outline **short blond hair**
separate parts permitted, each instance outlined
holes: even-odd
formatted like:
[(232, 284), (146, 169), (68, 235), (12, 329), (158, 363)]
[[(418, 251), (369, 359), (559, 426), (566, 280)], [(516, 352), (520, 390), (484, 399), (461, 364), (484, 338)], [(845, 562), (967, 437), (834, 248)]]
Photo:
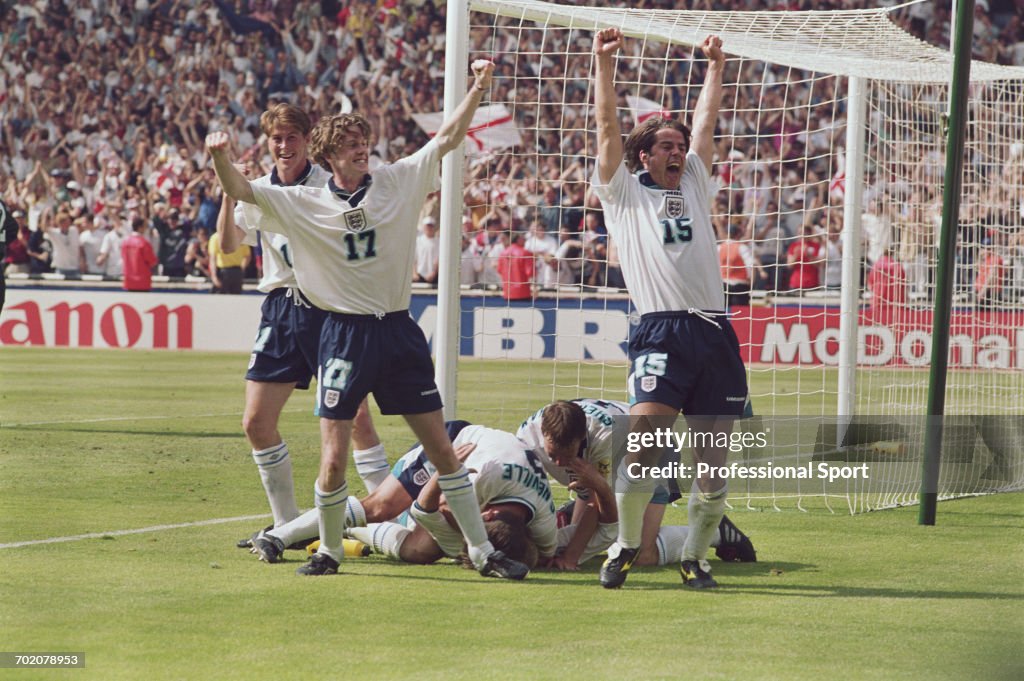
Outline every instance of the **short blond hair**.
[(304, 137), (309, 136), (312, 126), (311, 120), (307, 113), (300, 108), (288, 103), (277, 103), (262, 113), (260, 120), (260, 126), (263, 133), (269, 137), (272, 133), (273, 129), (277, 126), (294, 129)]
[(372, 131), (369, 123), (363, 115), (356, 113), (346, 113), (322, 117), (312, 129), (309, 151), (312, 158), (315, 162), (327, 169), (332, 170), (328, 158), (339, 147), (344, 136), (352, 132), (357, 132), (369, 141)]

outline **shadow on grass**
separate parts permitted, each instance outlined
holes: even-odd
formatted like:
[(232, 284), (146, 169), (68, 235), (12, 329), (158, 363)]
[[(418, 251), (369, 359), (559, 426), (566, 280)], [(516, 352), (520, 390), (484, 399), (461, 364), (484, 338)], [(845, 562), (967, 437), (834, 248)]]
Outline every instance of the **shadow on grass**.
[[(975, 591), (903, 589), (890, 587), (865, 587), (842, 585), (815, 585), (782, 583), (788, 575), (808, 570), (816, 572), (816, 565), (798, 563), (773, 562), (769, 563), (713, 563), (714, 573), (720, 582), (720, 588), (706, 592), (726, 597), (733, 595), (758, 595), (799, 598), (854, 598), (923, 599), (1024, 601), (1024, 595)], [(342, 579), (393, 579), (459, 583), (464, 584), (475, 581), (500, 583), (505, 580), (479, 577), (473, 571), (447, 563), (421, 565), (374, 559), (348, 559), (342, 563), (339, 574)], [(589, 589), (600, 589), (597, 579), (598, 566), (592, 569), (588, 564), (587, 569), (571, 572), (559, 572), (551, 570), (535, 570), (525, 579), (525, 584), (568, 586)], [(675, 566), (640, 567), (621, 591), (691, 591), (677, 581), (650, 581), (650, 577), (666, 572), (676, 572)], [(290, 572), (306, 562), (297, 556), (293, 559), (287, 559), (278, 565)], [(593, 579), (580, 580), (579, 575), (593, 575)], [(371, 569), (351, 571), (355, 566)]]
[(747, 582), (723, 584), (722, 593), (748, 595), (752, 594), (807, 598), (858, 598), (972, 600), (1024, 601), (1024, 594), (1016, 594), (970, 591), (951, 591), (829, 585), (808, 585), (780, 584), (764, 585)]

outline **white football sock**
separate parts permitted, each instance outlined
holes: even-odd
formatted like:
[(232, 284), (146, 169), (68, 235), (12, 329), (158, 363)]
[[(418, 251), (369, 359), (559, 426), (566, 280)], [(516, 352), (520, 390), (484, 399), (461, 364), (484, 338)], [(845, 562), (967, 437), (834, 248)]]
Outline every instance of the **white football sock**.
[[(656, 539), (656, 544), (658, 552), (658, 565), (667, 565), (681, 562), (683, 549), (689, 530), (688, 526), (662, 526)], [(710, 546), (717, 547), (720, 543), (720, 534), (717, 527)]]
[(656, 484), (654, 480), (645, 477), (631, 478), (628, 474), (628, 470), (625, 459), (620, 464), (615, 482), (615, 495), (618, 512), (619, 520), (617, 545), (621, 548), (636, 548), (641, 545), (644, 514), (653, 494)]
[(373, 551), (395, 559), (401, 559), (400, 550), (406, 538), (411, 534), (412, 530), (392, 522), (372, 523), (363, 527), (348, 528), (348, 534), (353, 538), (358, 540), (371, 547)]
[(300, 513), (295, 500), (292, 472), (292, 465), (287, 444), (283, 442), (277, 445), (263, 450), (252, 450), (252, 457), (257, 466), (271, 509), (275, 527), (283, 524), (297, 517)]
[(348, 493), (347, 483), (343, 483), (340, 487), (333, 491), (325, 493), (320, 490), (318, 484), (314, 483), (315, 504), (319, 514), (319, 524), (318, 528), (321, 543), (318, 552), (329, 556), (340, 563), (343, 556), (343, 547), (342, 542), (345, 525), (345, 512)]
[[(457, 557), (462, 550), (464, 544), (462, 534), (450, 525), (444, 514), (439, 510), (427, 512), (415, 501), (409, 511), (411, 517), (432, 536), (444, 555), (452, 558)], [(483, 553), (478, 550), (482, 563), (490, 553)], [(493, 547), (489, 550), (493, 552)]]
[(319, 528), (319, 509), (313, 508), (285, 524), (275, 528), (266, 534), (280, 539), (286, 547), (303, 540), (312, 539), (318, 536)]
[(346, 504), (346, 528), (362, 527), (367, 525), (365, 510), (360, 500), (352, 496), (348, 496)]
[(357, 472), (369, 493), (373, 492), (388, 476), (390, 472), (390, 467), (387, 462), (385, 449), (382, 443), (370, 448), (359, 450), (353, 450), (353, 459)]
[(727, 484), (718, 490), (708, 493), (701, 492), (694, 481), (688, 504), (688, 511), (689, 533), (684, 546), (682, 560), (695, 560), (700, 561), (703, 569), (707, 569), (704, 565), (708, 549), (717, 532), (719, 524), (724, 513), (727, 494)]
[(685, 543), (688, 532), (688, 526), (661, 526), (656, 540), (656, 544), (658, 552), (658, 565), (662, 566), (680, 562), (682, 558), (683, 547)]
[(487, 536), (481, 516), (479, 504), (468, 472), (462, 464), (455, 473), (439, 476), (438, 483), (445, 496), (449, 508), (460, 528), (467, 542), (469, 555), (474, 565), (480, 568), (486, 559), (494, 550)]

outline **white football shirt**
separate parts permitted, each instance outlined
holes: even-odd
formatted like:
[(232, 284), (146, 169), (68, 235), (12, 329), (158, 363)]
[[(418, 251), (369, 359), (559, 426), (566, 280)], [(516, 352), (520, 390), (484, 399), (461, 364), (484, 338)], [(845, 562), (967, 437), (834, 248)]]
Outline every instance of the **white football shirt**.
[[(610, 475), (613, 452), (613, 438), (614, 416), (626, 416), (630, 413), (628, 404), (622, 402), (591, 399), (576, 399), (571, 401), (579, 405), (586, 415), (587, 429), (587, 441), (582, 455), (584, 459), (596, 467), (607, 479)], [(567, 486), (575, 477), (574, 473), (568, 469), (555, 464), (547, 453), (541, 426), (544, 409), (542, 408), (526, 420), (517, 430), (517, 437), (523, 441), (541, 462), (549, 476)]]
[[(527, 508), (532, 516), (527, 522), (527, 528), (541, 556), (553, 556), (557, 546), (557, 525), (550, 487), (539, 461), (531, 461), (525, 443), (510, 433), (478, 425), (470, 425), (462, 429), (453, 441), (454, 448), (469, 443), (477, 445), (464, 464), (470, 475), (480, 508), (491, 504), (516, 503)], [(403, 468), (418, 458), (423, 451), (420, 445), (402, 456)], [(425, 464), (426, 472), (433, 474), (435, 470), (428, 460)]]
[(531, 512), (527, 528), (541, 556), (554, 556), (557, 544), (557, 525), (550, 487), (541, 465), (527, 455), (527, 446), (518, 438), (510, 433), (478, 425), (471, 425), (463, 429), (453, 441), (455, 447), (467, 443), (476, 443), (476, 448), (464, 462), (465, 468), (477, 471), (470, 474), (480, 506), (510, 502), (526, 506)]
[(716, 239), (710, 216), (713, 186), (704, 164), (696, 153), (688, 152), (679, 189), (667, 190), (656, 186), (645, 171), (631, 175), (623, 162), (606, 185), (602, 183), (596, 165), (592, 179), (592, 186), (602, 203), (606, 227), (619, 250), (622, 272), (632, 300), (639, 313), (690, 310), (723, 311), (725, 306), (723, 287), (718, 260)]
[(261, 211), (264, 215), (259, 228), (289, 237), (293, 268), (299, 287), (315, 306), (326, 310), (351, 314), (380, 314), (408, 309), (411, 297), (411, 275), (415, 258), (416, 225), (427, 194), (437, 188), (440, 154), (436, 141), (432, 140), (416, 153), (373, 171), (371, 184), (359, 206), (352, 206), (329, 189), (298, 186), (283, 187), (251, 183), (257, 203), (242, 206), (251, 222), (259, 220), (250, 211)]
[[(292, 255), (287, 236), (266, 232), (262, 236), (262, 253), (263, 275), (257, 288), (266, 294), (280, 287), (298, 287), (292, 264)], [(243, 242), (254, 248), (257, 244), (257, 234), (261, 230), (262, 214), (258, 211), (246, 211), (243, 203), (237, 203), (234, 213), (234, 222), (246, 235)], [(317, 164), (310, 162), (310, 171), (297, 182), (295, 186), (326, 187), (331, 174)], [(267, 174), (253, 181), (254, 184), (272, 186), (272, 174)], [(252, 224), (249, 217), (256, 218)]]

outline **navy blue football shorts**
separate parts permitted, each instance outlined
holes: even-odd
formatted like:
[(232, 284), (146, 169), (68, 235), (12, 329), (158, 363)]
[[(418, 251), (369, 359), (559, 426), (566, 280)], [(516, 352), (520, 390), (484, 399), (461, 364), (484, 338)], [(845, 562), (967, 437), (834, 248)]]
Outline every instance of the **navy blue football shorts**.
[(703, 317), (687, 312), (657, 312), (643, 315), (629, 340), (629, 355), (631, 371), (628, 382), (631, 403), (656, 402), (679, 409), (687, 416), (730, 416), (739, 417), (743, 414), (748, 392), (746, 375), (736, 335), (726, 316)]
[(442, 408), (442, 402), (434, 378), (434, 368), (427, 342), (422, 331), (407, 311), (403, 310), (379, 316), (328, 313), (321, 335), (319, 357), (317, 414), (323, 418), (348, 420), (354, 417), (360, 404), (367, 394), (372, 393), (383, 415), (428, 413)]
[(297, 289), (285, 287), (276, 289), (267, 295), (261, 307), (262, 316), (258, 333), (249, 361), (246, 380), (271, 383), (295, 383), (298, 389), (307, 389), (317, 370), (320, 339), (323, 324), (328, 313), (312, 305)]
[[(417, 443), (396, 462), (391, 471), (409, 495), (414, 501), (435, 470), (428, 460), (421, 444)], [(449, 421), (445, 424), (449, 440), (453, 441), (462, 429), (471, 424), (463, 419), (454, 421)]]

